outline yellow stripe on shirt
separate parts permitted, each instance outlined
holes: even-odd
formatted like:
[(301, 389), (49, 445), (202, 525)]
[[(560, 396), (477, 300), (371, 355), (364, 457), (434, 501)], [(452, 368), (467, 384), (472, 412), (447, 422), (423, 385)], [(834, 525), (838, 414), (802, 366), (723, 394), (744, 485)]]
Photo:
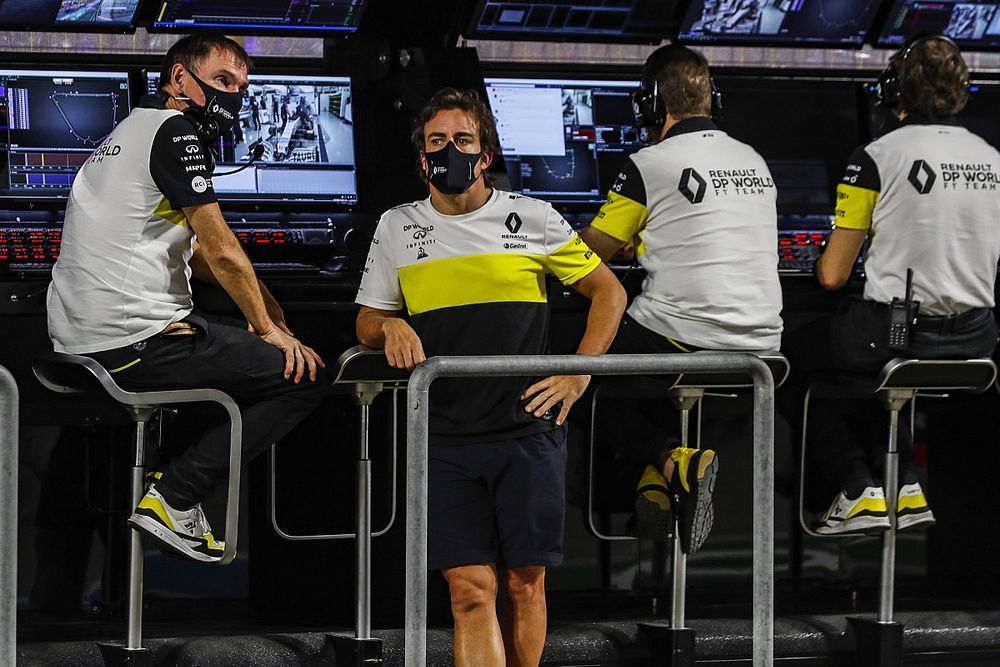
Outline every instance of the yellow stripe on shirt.
[(601, 260), (586, 244), (578, 234), (574, 234), (567, 243), (546, 257), (546, 269), (565, 285), (572, 285), (588, 275), (601, 264)]
[(873, 212), (880, 194), (876, 191), (842, 183), (837, 186), (836, 227), (845, 229), (868, 230), (871, 226)]
[(628, 242), (644, 228), (648, 215), (647, 207), (629, 198), (610, 191), (608, 198), (595, 219), (591, 224), (595, 228), (622, 242)]

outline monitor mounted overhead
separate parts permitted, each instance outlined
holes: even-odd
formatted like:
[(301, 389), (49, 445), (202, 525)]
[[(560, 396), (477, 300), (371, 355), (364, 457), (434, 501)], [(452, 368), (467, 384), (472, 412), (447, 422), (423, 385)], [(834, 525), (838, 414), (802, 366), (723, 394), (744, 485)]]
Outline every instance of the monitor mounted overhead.
[(693, 0), (682, 20), (677, 38), (677, 42), (695, 44), (786, 46), (832, 46), (860, 48), (873, 21), (882, 0)]
[(472, 38), (519, 40), (611, 41), (615, 42), (658, 43), (664, 38), (674, 5), (674, 0), (622, 0), (612, 3), (601, 0), (535, 0), (528, 2), (512, 0), (479, 0), (464, 36)]
[(0, 0), (0, 29), (8, 29), (67, 31), (133, 32), (135, 15), (140, 0)]
[(55, 200), (65, 199), (78, 170), (102, 141), (131, 110), (127, 72), (11, 69), (0, 69), (0, 196), (28, 200), (46, 199)]
[(367, 0), (161, 0), (150, 27), (154, 31), (187, 31), (198, 28), (218, 28), (229, 32), (241, 34), (324, 34), (349, 33), (355, 31), (359, 26)]
[[(357, 201), (356, 166), (353, 133), (353, 107), (350, 82), (348, 77), (251, 74), (237, 123), (231, 133), (216, 143), (217, 172), (222, 175), (248, 163), (258, 141), (264, 152), (249, 167), (233, 174), (213, 176), (214, 188), (221, 201), (240, 202), (269, 202), (320, 203), (351, 208)], [(158, 84), (158, 73), (147, 72), (148, 91), (155, 94)]]
[(882, 47), (897, 48), (905, 44), (915, 37), (930, 34), (943, 34), (949, 37), (963, 49), (974, 50), (1000, 50), (1000, 3), (964, 0), (960, 3), (953, 0), (935, 0), (931, 2), (920, 0), (896, 0), (879, 34), (877, 45)]

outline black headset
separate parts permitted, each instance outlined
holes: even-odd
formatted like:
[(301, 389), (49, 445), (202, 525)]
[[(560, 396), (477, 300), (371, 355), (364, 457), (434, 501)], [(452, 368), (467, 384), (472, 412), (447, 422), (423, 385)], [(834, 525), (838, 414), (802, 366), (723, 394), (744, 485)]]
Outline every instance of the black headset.
[[(669, 112), (664, 98), (658, 88), (659, 83), (655, 76), (643, 75), (639, 87), (633, 95), (632, 105), (636, 128), (639, 128), (643, 143), (652, 143), (658, 139)], [(715, 82), (714, 78), (710, 76), (709, 80), (711, 92), (711, 117), (716, 120), (721, 118), (723, 109), (722, 102), (722, 95)]]
[(891, 57), (886, 67), (880, 72), (875, 89), (876, 102), (878, 106), (894, 109), (899, 105), (901, 97), (900, 79), (900, 69), (913, 51), (920, 44), (934, 40), (946, 42), (958, 50), (959, 48), (955, 42), (947, 36), (942, 34), (930, 34), (917, 37), (912, 40)]

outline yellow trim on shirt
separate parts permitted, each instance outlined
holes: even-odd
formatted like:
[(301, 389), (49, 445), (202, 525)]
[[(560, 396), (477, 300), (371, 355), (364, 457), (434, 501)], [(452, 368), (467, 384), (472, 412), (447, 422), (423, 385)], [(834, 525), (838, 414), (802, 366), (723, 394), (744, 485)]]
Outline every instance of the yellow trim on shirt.
[(836, 227), (845, 229), (868, 230), (871, 226), (873, 212), (879, 198), (879, 192), (869, 189), (841, 183), (837, 188)]
[(189, 222), (183, 212), (173, 208), (169, 201), (164, 196), (161, 200), (154, 211), (153, 214), (175, 225), (182, 227), (189, 227)]
[(601, 260), (586, 244), (578, 234), (574, 234), (564, 245), (546, 257), (546, 269), (565, 285), (572, 285), (588, 275), (601, 264)]
[(595, 219), (591, 224), (595, 228), (622, 242), (628, 242), (644, 229), (648, 214), (647, 207), (629, 198), (612, 191), (608, 193), (608, 198)]

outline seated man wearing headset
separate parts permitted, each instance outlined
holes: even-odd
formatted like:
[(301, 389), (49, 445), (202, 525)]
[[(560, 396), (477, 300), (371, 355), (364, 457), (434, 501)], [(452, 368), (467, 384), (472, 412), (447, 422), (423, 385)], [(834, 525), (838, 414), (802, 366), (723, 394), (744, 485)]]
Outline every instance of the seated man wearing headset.
[[(629, 308), (609, 353), (681, 353), (706, 350), (772, 351), (780, 347), (782, 299), (777, 270), (776, 188), (764, 160), (753, 148), (728, 136), (711, 121), (712, 106), (721, 106), (705, 58), (694, 50), (671, 44), (654, 51), (646, 61), (633, 108), (645, 142), (652, 144), (628, 158), (596, 219), (580, 235), (605, 262), (634, 238), (639, 261), (647, 273), (642, 289)], [(639, 534), (662, 537), (671, 508), (678, 513), (681, 548), (688, 554), (698, 549), (712, 526), (711, 492), (718, 463), (713, 451), (669, 445), (676, 428), (675, 413), (653, 420), (639, 413), (638, 420), (651, 428), (636, 448), (647, 467), (640, 482), (636, 505)]]
[[(874, 374), (893, 357), (962, 358), (990, 356), (997, 342), (997, 328), (992, 312), (997, 265), (1000, 258), (1000, 154), (985, 141), (962, 127), (954, 116), (964, 108), (968, 97), (969, 73), (958, 47), (945, 36), (930, 36), (915, 40), (895, 54), (879, 80), (879, 103), (893, 112), (902, 124), (853, 153), (837, 193), (836, 226), (816, 267), (816, 279), (825, 289), (838, 289), (847, 282), (865, 240), (871, 239), (865, 262), (866, 282), (863, 297), (845, 298), (830, 327), (829, 362), (837, 369)], [(826, 499), (835, 494), (816, 531), (831, 534), (889, 529), (888, 502), (894, 503), (899, 529), (931, 526), (935, 520), (916, 476), (907, 434), (900, 438), (900, 482), (898, 498), (886, 500), (880, 479), (887, 417), (876, 401), (819, 401), (809, 417), (808, 467)], [(827, 355), (817, 354), (814, 335), (807, 343), (787, 345), (793, 371), (800, 373)], [(890, 311), (896, 306), (910, 323), (909, 342), (890, 340)], [(912, 294), (907, 284), (912, 270)]]
[[(240, 45), (217, 32), (201, 32), (180, 39), (167, 53), (160, 79), (160, 94), (145, 99), (98, 147), (76, 176), (67, 204), (61, 254), (55, 266), (47, 300), (49, 333), (56, 351), (90, 356), (103, 365), (123, 388), (133, 390), (215, 388), (233, 395), (243, 411), (244, 455), (248, 460), (296, 426), (320, 402), (320, 356), (293, 336), (277, 303), (256, 277), (248, 259), (223, 217), (212, 185), (212, 143), (236, 123), (248, 81), (249, 57)], [(225, 424), (211, 429), (159, 474), (128, 522), (158, 539), (162, 545), (193, 559), (210, 562), (220, 559), (225, 546), (213, 536), (200, 504), (229, 468), (229, 426)], [(247, 318), (245, 322), (224, 321), (194, 312), (189, 279), (191, 275), (222, 286)]]

